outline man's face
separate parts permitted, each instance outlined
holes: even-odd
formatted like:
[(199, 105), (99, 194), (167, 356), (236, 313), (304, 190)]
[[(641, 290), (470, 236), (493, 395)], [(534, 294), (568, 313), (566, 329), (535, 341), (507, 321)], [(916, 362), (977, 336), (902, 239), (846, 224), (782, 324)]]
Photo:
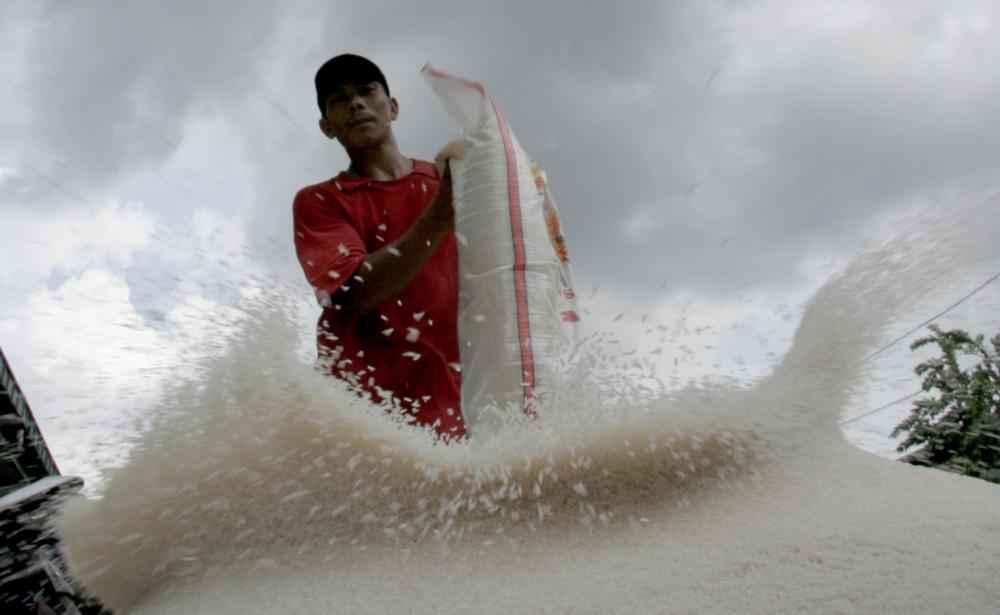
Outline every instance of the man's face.
[(320, 121), (320, 127), (328, 137), (337, 139), (348, 149), (356, 149), (370, 147), (381, 144), (391, 133), (391, 122), (395, 120), (398, 114), (398, 101), (387, 96), (380, 82), (359, 84), (344, 84), (335, 89), (327, 99), (326, 103), (325, 116)]

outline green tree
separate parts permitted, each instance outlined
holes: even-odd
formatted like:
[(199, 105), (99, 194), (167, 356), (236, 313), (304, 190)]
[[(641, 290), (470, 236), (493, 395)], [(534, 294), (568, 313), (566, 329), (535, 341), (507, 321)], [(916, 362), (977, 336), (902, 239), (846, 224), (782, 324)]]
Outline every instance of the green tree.
[[(974, 337), (961, 330), (944, 331), (931, 324), (932, 335), (918, 339), (911, 346), (911, 351), (932, 343), (939, 347), (941, 356), (920, 363), (915, 369), (916, 374), (923, 377), (922, 391), (931, 395), (918, 399), (914, 404), (909, 417), (896, 426), (892, 435), (908, 434), (897, 449), (901, 453), (915, 447), (924, 446), (905, 459), (911, 463), (940, 467), (954, 472), (1000, 483), (1000, 333), (986, 343), (982, 334)], [(960, 362), (963, 357), (974, 360), (968, 367), (963, 368)]]

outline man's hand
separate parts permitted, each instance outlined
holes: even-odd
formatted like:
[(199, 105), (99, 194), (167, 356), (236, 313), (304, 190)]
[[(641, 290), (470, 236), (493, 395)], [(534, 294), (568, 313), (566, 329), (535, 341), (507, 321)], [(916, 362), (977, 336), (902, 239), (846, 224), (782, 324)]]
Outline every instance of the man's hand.
[(445, 161), (437, 193), (427, 209), (427, 215), (435, 228), (449, 230), (453, 227), (455, 215), (452, 179), (450, 165)]
[(464, 141), (460, 139), (452, 141), (442, 148), (435, 158), (435, 164), (438, 169), (441, 179), (437, 194), (428, 208), (428, 215), (441, 227), (449, 229), (453, 227), (455, 211), (451, 171), (449, 162), (454, 159), (462, 160), (464, 156)]
[(452, 141), (442, 148), (435, 158), (435, 164), (438, 168), (439, 174), (443, 177), (448, 166), (448, 161), (452, 159), (458, 159), (460, 160), (464, 158), (464, 139), (460, 139)]

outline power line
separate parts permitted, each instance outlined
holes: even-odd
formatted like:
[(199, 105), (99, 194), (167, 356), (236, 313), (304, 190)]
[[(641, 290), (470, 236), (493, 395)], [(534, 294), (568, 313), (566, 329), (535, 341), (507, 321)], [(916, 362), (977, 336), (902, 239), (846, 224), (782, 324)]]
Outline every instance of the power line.
[(970, 292), (937, 314), (926, 320), (892, 341), (868, 355), (862, 360), (862, 364), (868, 361), (908, 337), (913, 333), (921, 329), (951, 311), (982, 290), (990, 284), (1000, 278), (1000, 271), (989, 278)]
[(862, 419), (882, 411), (890, 407), (913, 398), (923, 392), (921, 389), (910, 394), (900, 398), (856, 416), (844, 420), (838, 421), (841, 426)]
[[(864, 363), (885, 351), (917, 331), (930, 324), (939, 318), (945, 315), (1000, 278), (1000, 272), (998, 272), (946, 308), (875, 351), (864, 358), (861, 363)], [(922, 389), (908, 395), (853, 417), (839, 421), (840, 425), (848, 424), (882, 411), (890, 407), (919, 395)]]

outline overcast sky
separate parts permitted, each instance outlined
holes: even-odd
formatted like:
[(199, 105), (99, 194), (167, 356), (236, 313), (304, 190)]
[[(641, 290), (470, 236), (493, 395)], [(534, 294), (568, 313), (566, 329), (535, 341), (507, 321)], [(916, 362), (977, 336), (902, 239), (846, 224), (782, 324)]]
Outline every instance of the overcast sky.
[[(266, 269), (279, 272), (290, 288), (307, 295), (291, 251), (290, 204), (296, 188), (335, 175), (347, 162), (338, 145), (321, 137), (311, 77), (324, 60), (345, 50), (365, 54), (381, 65), (402, 108), (395, 132), (405, 154), (426, 159), (458, 133), (418, 73), (425, 62), (485, 83), (527, 151), (548, 170), (582, 289), (602, 288), (591, 307), (596, 318), (609, 318), (624, 308), (672, 322), (687, 306), (714, 335), (711, 344), (737, 349), (722, 358), (703, 348), (702, 365), (764, 366), (794, 329), (796, 311), (829, 274), (882, 232), (889, 213), (916, 204), (950, 205), (990, 193), (1000, 157), (1000, 7), (990, 0), (947, 5), (929, 0), (898, 2), (422, 2), (73, 2), (14, 0), (0, 4), (0, 221), (6, 231), (0, 254), (7, 265), (0, 305), (0, 341), (52, 431), (68, 447), (80, 425), (104, 421), (95, 399), (121, 399), (120, 407), (135, 407), (153, 372), (162, 379), (204, 335), (205, 319), (183, 315), (214, 313), (241, 297), (244, 278)], [(997, 247), (983, 243), (977, 256), (978, 269), (923, 307), (933, 311), (1000, 263)], [(959, 312), (959, 322), (994, 326), (998, 296)], [(1000, 235), (1000, 216), (985, 216), (982, 225)]]

